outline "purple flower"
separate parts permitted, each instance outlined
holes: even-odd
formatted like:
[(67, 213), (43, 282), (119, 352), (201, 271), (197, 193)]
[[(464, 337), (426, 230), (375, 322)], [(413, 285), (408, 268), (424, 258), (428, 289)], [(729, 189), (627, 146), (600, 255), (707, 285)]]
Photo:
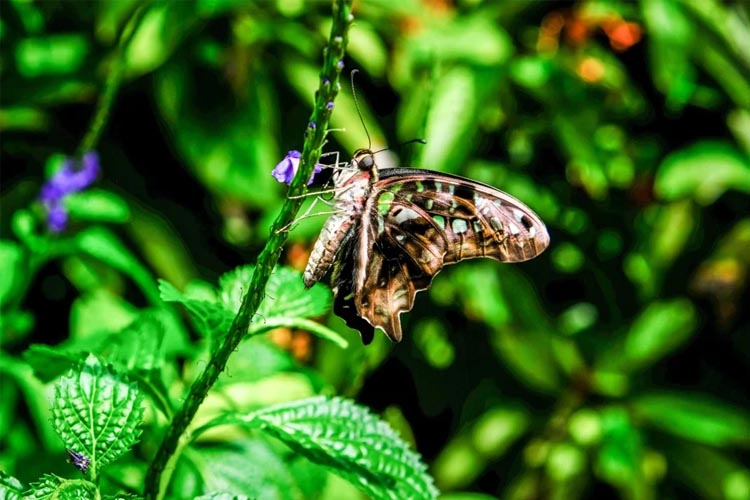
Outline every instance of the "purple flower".
[(333, 109), (334, 105), (334, 103), (333, 102), (329, 102), (326, 104), (326, 108), (330, 110)]
[[(272, 172), (272, 176), (279, 182), (282, 182), (290, 185), (299, 167), (301, 156), (302, 156), (300, 152), (296, 150), (290, 150), (282, 161), (278, 163)], [(311, 177), (307, 184), (310, 185), (313, 181), (314, 176), (322, 171), (322, 165), (316, 164)]]
[(100, 170), (98, 156), (96, 152), (91, 151), (84, 154), (80, 162), (67, 158), (63, 162), (62, 167), (41, 187), (40, 198), (47, 211), (47, 223), (50, 231), (57, 233), (64, 230), (68, 219), (68, 214), (63, 204), (63, 200), (67, 195), (83, 190), (94, 182)]

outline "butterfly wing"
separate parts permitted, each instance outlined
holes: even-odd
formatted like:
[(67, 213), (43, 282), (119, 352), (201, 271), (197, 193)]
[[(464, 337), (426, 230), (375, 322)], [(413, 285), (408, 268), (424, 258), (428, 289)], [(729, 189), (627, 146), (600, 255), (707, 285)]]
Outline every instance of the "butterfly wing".
[(352, 236), (343, 249), (345, 263), (339, 273), (334, 274), (334, 283), (337, 293), (336, 312), (351, 326), (363, 326), (363, 319), (372, 327), (381, 327), (391, 339), (398, 342), (402, 337), (399, 314), (412, 309), (416, 293), (429, 287), (433, 278), (445, 265), (472, 258), (485, 257), (505, 262), (521, 262), (537, 256), (549, 245), (549, 237), (545, 226), (536, 214), (518, 200), (492, 187), (456, 176), (416, 169), (385, 169), (380, 172), (380, 180), (372, 185), (363, 214)]

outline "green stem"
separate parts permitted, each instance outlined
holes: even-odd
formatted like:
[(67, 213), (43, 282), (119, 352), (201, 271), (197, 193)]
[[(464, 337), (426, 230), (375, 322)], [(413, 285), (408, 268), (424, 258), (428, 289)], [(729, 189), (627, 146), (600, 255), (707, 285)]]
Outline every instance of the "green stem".
[(352, 0), (333, 0), (333, 21), (330, 36), (324, 51), (324, 59), (320, 82), (311, 119), (306, 131), (301, 163), (298, 171), (290, 186), (289, 194), (271, 229), (270, 237), (258, 258), (254, 273), (244, 296), (239, 310), (224, 341), (193, 385), (183, 405), (176, 414), (164, 437), (146, 476), (144, 496), (147, 500), (163, 498), (170, 477), (165, 471), (173, 471), (178, 455), (176, 451), (190, 442), (188, 428), (200, 405), (224, 368), (229, 357), (247, 333), (252, 320), (264, 297), (264, 291), (271, 273), (277, 263), (288, 235), (285, 229), (294, 219), (302, 204), (307, 182), (320, 157), (327, 131), (332, 110), (328, 103), (333, 103), (340, 87), (339, 81), (346, 47), (348, 30), (352, 20), (351, 9)]
[(113, 62), (107, 77), (103, 91), (99, 99), (95, 113), (88, 130), (80, 144), (77, 150), (77, 155), (80, 156), (89, 151), (94, 150), (107, 122), (115, 96), (121, 83), (125, 68), (125, 51), (136, 30), (138, 24), (147, 10), (145, 3), (136, 9), (121, 32)]

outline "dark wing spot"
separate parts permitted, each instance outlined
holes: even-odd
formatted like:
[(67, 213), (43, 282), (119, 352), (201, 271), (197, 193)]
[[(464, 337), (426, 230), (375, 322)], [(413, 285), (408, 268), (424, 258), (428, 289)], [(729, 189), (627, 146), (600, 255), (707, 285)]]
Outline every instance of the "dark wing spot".
[(528, 231), (533, 227), (533, 223), (529, 217), (525, 214), (521, 217), (521, 222), (526, 230)]
[(475, 190), (469, 185), (462, 183), (455, 185), (454, 194), (455, 197), (467, 200), (474, 200), (474, 194)]

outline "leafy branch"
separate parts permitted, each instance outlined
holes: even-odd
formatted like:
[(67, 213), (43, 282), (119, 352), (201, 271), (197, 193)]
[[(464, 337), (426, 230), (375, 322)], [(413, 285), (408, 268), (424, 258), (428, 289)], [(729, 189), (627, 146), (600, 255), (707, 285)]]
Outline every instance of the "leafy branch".
[(322, 152), (334, 101), (340, 87), (339, 81), (347, 42), (348, 29), (352, 20), (351, 8), (352, 0), (333, 0), (333, 21), (330, 36), (324, 51), (324, 59), (320, 82), (312, 115), (306, 131), (300, 167), (290, 186), (289, 195), (272, 226), (269, 239), (258, 258), (257, 265), (239, 310), (225, 339), (191, 388), (185, 402), (176, 414), (147, 473), (144, 494), (146, 499), (162, 498), (170, 476), (164, 474), (169, 464), (177, 458), (176, 451), (189, 442), (188, 427), (206, 395), (224, 369), (229, 357), (246, 334), (254, 316), (264, 298), (266, 285), (276, 265), (288, 235), (284, 228), (290, 224), (301, 207), (307, 183)]

